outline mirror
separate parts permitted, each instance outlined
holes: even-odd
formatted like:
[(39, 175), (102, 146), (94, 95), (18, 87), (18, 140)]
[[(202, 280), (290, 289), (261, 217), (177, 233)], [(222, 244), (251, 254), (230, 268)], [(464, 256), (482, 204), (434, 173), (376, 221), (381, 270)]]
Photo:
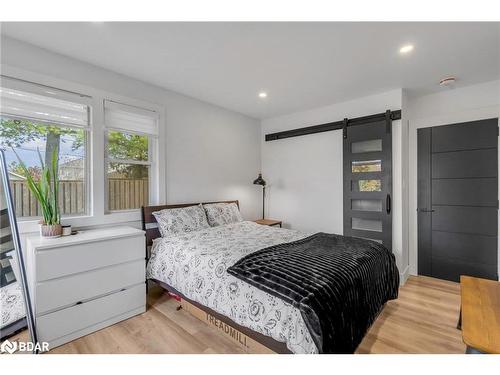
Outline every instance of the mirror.
[[(0, 149), (0, 270), (0, 348), (2, 352), (11, 353), (19, 349), (18, 345), (9, 340), (15, 338), (19, 334), (19, 341), (37, 343), (34, 321), (27, 281), (25, 265), (16, 219), (4, 151)], [(28, 328), (27, 334), (22, 333)]]

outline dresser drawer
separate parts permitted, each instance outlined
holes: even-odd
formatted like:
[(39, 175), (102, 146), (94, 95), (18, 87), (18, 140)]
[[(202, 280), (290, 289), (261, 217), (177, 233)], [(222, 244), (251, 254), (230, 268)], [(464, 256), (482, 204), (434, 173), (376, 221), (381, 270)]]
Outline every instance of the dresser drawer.
[(141, 284), (126, 290), (118, 292), (68, 308), (44, 315), (36, 318), (36, 327), (38, 334), (38, 340), (50, 342), (63, 337), (123, 314), (131, 310), (145, 306), (146, 291), (145, 290), (145, 283)]
[(63, 307), (67, 307), (78, 302), (84, 301), (108, 293), (116, 291), (129, 286), (145, 282), (145, 259), (141, 259), (130, 262), (98, 269), (91, 271), (38, 283), (36, 297), (36, 314), (39, 315)]
[(116, 238), (87, 243), (75, 244), (66, 246), (40, 250), (36, 252), (36, 282), (52, 279), (116, 264), (141, 259), (145, 259), (145, 240), (143, 235), (141, 236), (130, 236), (122, 238)]

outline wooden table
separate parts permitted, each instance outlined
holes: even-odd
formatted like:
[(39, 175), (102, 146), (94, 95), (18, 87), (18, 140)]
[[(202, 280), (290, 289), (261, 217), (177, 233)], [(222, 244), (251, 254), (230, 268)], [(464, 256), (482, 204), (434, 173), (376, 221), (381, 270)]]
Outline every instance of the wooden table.
[(463, 340), (467, 347), (467, 352), (470, 353), (475, 350), (485, 353), (500, 353), (500, 282), (467, 276), (460, 276), (461, 296), (461, 325)]
[(266, 219), (261, 219), (253, 221), (256, 222), (258, 224), (271, 226), (278, 225), (281, 227), (282, 227), (282, 221), (278, 220)]

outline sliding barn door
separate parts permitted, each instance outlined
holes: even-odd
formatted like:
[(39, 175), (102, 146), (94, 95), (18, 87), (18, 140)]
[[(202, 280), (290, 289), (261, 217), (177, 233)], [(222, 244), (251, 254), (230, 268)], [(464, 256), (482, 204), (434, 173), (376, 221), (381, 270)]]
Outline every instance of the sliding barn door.
[(392, 251), (392, 141), (391, 130), (392, 122), (389, 120), (348, 127), (344, 129), (343, 161), (344, 189), (344, 235), (364, 238), (380, 242)]

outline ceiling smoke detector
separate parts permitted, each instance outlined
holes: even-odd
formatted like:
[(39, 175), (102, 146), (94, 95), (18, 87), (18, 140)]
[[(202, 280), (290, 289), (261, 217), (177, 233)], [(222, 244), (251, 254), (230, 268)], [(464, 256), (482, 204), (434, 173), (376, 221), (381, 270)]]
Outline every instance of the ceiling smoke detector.
[(453, 87), (456, 81), (456, 78), (452, 76), (448, 77), (447, 77), (440, 80), (439, 85), (442, 87)]

